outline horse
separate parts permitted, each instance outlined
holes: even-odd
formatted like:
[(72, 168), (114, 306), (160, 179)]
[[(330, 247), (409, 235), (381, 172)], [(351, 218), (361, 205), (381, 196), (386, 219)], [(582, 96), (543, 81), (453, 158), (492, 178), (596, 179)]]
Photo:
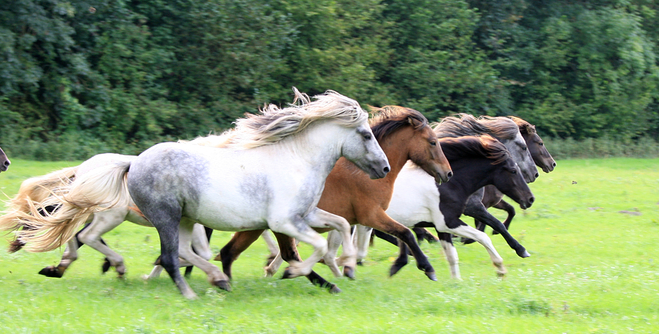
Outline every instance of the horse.
[(11, 163), (4, 151), (0, 147), (0, 172), (4, 172), (8, 170), (8, 168)]
[[(69, 184), (78, 176), (84, 175), (90, 171), (102, 166), (119, 162), (135, 160), (136, 156), (107, 153), (95, 155), (78, 166), (66, 168), (41, 176), (28, 179), (23, 182), (16, 196), (9, 201), (10, 210), (4, 215), (0, 217), (0, 226), (8, 226), (12, 229), (30, 228), (22, 225), (25, 216), (31, 214), (30, 203), (44, 203), (47, 199), (50, 205), (40, 212), (41, 216), (51, 214), (61, 206), (62, 202), (55, 202), (62, 189)], [(129, 209), (134, 204), (130, 200), (127, 206), (121, 207), (115, 206), (94, 214), (82, 230), (67, 242), (67, 246), (58, 265), (45, 267), (38, 273), (47, 277), (61, 278), (70, 265), (78, 258), (77, 250), (85, 243), (106, 256), (103, 266), (103, 273), (111, 267), (115, 268), (119, 277), (123, 279), (125, 272), (125, 265), (122, 257), (108, 247), (101, 237), (104, 234), (115, 228), (126, 220), (139, 225), (151, 227), (153, 226), (140, 215)], [(192, 244), (193, 249), (204, 258), (209, 259), (212, 255), (205, 232), (201, 226), (195, 226)], [(9, 252), (16, 252), (26, 244), (18, 237), (10, 245)]]
[[(94, 211), (133, 199), (137, 209), (157, 229), (161, 243), (161, 263), (185, 298), (194, 299), (196, 295), (178, 270), (180, 257), (207, 273), (210, 283), (224, 290), (231, 290), (228, 278), (215, 266), (194, 253), (189, 245), (194, 221), (216, 230), (236, 231), (268, 228), (312, 245), (315, 251), (306, 261), (291, 263), (287, 271), (289, 277), (311, 274), (313, 265), (327, 252), (327, 241), (311, 228), (334, 228), (339, 230), (347, 241), (350, 237), (350, 226), (344, 218), (331, 214), (316, 207), (327, 177), (339, 158), (344, 156), (373, 179), (386, 177), (391, 167), (368, 125), (368, 115), (356, 101), (333, 91), (316, 96), (314, 101), (294, 88), (296, 99), (288, 107), (280, 108), (272, 104), (255, 114), (237, 120), (235, 128), (214, 139), (227, 143), (226, 147), (219, 148), (180, 143), (159, 143), (142, 152), (135, 160), (101, 167), (74, 180), (63, 198), (65, 204), (50, 217), (33, 222), (34, 231), (20, 231), (36, 250), (50, 250), (67, 238)], [(355, 266), (355, 250), (347, 246), (344, 250), (345, 264)]]
[[(396, 181), (394, 193), (387, 213), (406, 226), (433, 227), (437, 230), (446, 257), (450, 265), (450, 271), (453, 278), (460, 279), (457, 252), (451, 241), (451, 234), (475, 239), (486, 248), (499, 275), (505, 275), (506, 271), (503, 265), (503, 261), (486, 234), (462, 222), (460, 218), (468, 197), (476, 190), (488, 184), (493, 184), (505, 194), (520, 204), (522, 208), (529, 208), (534, 201), (533, 195), (521, 174), (520, 170), (505, 147), (500, 142), (488, 135), (477, 137), (471, 136), (440, 139), (441, 146), (452, 167), (454, 175), (450, 182), (440, 185), (433, 182), (426, 174), (421, 172), (414, 166), (409, 166), (401, 171)], [(406, 249), (402, 248), (400, 255), (389, 271), (395, 273), (408, 263)], [(358, 237), (359, 253), (365, 255), (369, 237)], [(357, 234), (364, 234), (364, 229), (357, 229)]]
[[(513, 120), (518, 126), (519, 130), (527, 145), (532, 158), (536, 166), (540, 167), (546, 174), (553, 171), (557, 164), (546, 148), (542, 139), (537, 133), (535, 126), (524, 120), (514, 116), (508, 117)], [(515, 208), (503, 199), (503, 194), (494, 187), (490, 185), (485, 187), (483, 197), (481, 201), (486, 208), (492, 207), (507, 211), (507, 217), (503, 223), (507, 230), (515, 214)], [(483, 232), (485, 228), (485, 224), (475, 219), (476, 228)], [(464, 240), (465, 245), (474, 241), (472, 240)], [(493, 234), (498, 234), (498, 231), (493, 231)]]
[[(437, 280), (434, 270), (419, 247), (412, 232), (407, 228), (388, 216), (385, 212), (389, 204), (397, 175), (408, 160), (412, 161), (432, 179), (438, 182), (446, 182), (452, 175), (451, 169), (442, 152), (435, 135), (424, 116), (416, 110), (397, 106), (386, 106), (382, 108), (372, 108), (377, 114), (371, 121), (371, 128), (391, 164), (391, 170), (385, 178), (371, 181), (364, 173), (360, 173), (354, 165), (345, 159), (340, 159), (329, 175), (318, 205), (319, 208), (343, 217), (351, 224), (361, 224), (387, 232), (399, 238), (409, 247), (417, 262), (417, 267), (425, 273), (430, 280)], [(224, 246), (215, 260), (222, 260), (224, 272), (230, 277), (232, 263), (259, 235), (259, 231), (237, 232), (228, 244)], [(294, 242), (284, 236), (277, 235), (283, 260), (289, 261), (291, 256), (296, 253)], [(345, 268), (342, 274), (337, 265), (328, 263), (330, 259), (324, 258), (336, 276), (345, 275), (353, 279), (352, 268)]]

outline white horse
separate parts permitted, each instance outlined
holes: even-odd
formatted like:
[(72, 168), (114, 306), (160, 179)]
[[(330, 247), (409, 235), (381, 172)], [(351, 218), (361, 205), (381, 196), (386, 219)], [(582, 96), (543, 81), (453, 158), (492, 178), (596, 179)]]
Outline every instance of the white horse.
[[(57, 198), (64, 187), (70, 184), (75, 177), (80, 177), (100, 167), (123, 162), (132, 162), (137, 156), (106, 153), (95, 155), (78, 166), (66, 168), (42, 176), (30, 178), (22, 183), (18, 193), (10, 202), (8, 212), (0, 218), (0, 227), (15, 224), (15, 229), (21, 228), (20, 224), (30, 212), (28, 202), (44, 203), (48, 200), (50, 207), (43, 210), (43, 214), (51, 214), (61, 206), (61, 202), (57, 203)], [(96, 213), (89, 217), (87, 225), (73, 238), (68, 241), (60, 263), (56, 266), (49, 266), (41, 270), (40, 274), (50, 277), (62, 277), (66, 270), (78, 257), (78, 249), (82, 244), (86, 244), (105, 255), (110, 267), (115, 267), (119, 277), (123, 277), (126, 270), (123, 257), (107, 246), (101, 238), (102, 235), (114, 229), (125, 221), (129, 221), (142, 226), (153, 227), (144, 217), (129, 208), (136, 206), (131, 199), (123, 206), (117, 205)], [(192, 246), (199, 255), (209, 260), (212, 255), (203, 226), (196, 225), (193, 232)], [(25, 245), (18, 239), (12, 243), (10, 250), (13, 253)], [(147, 278), (157, 277), (159, 273), (156, 268)]]
[[(383, 178), (390, 169), (386, 156), (377, 143), (367, 122), (368, 116), (355, 101), (332, 91), (315, 97), (315, 102), (296, 90), (296, 98), (303, 103), (281, 109), (271, 104), (260, 114), (238, 120), (235, 128), (216, 139), (229, 143), (225, 149), (178, 143), (162, 143), (147, 149), (133, 161), (99, 168), (75, 180), (64, 198), (67, 202), (49, 219), (33, 223), (34, 230), (20, 231), (35, 247), (46, 250), (56, 246), (60, 237), (81, 224), (93, 211), (132, 199), (144, 215), (157, 228), (161, 242), (161, 263), (186, 298), (197, 297), (178, 270), (178, 255), (206, 272), (211, 283), (223, 289), (230, 289), (228, 279), (217, 267), (193, 253), (189, 245), (194, 221), (217, 230), (236, 231), (268, 228), (312, 245), (315, 251), (307, 260), (290, 266), (284, 277), (294, 277), (311, 273), (313, 265), (327, 252), (327, 241), (311, 228), (333, 228), (339, 230), (347, 245), (350, 238), (350, 226), (345, 219), (316, 208), (327, 176), (339, 158), (344, 156), (373, 178)], [(354, 247), (344, 247), (345, 262), (349, 267), (356, 264)]]

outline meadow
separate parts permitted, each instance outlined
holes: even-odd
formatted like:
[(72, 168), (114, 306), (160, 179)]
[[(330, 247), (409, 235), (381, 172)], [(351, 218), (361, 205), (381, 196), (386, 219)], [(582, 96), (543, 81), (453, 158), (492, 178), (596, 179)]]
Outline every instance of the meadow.
[[(655, 236), (659, 236), (659, 159), (608, 158), (601, 159), (559, 160), (555, 172), (544, 174), (530, 186), (536, 197), (536, 203), (528, 210), (518, 209), (510, 231), (533, 255), (524, 259), (517, 257), (500, 236), (491, 236), (508, 270), (506, 277), (499, 280), (484, 248), (478, 244), (462, 245), (456, 242), (463, 281), (452, 281), (440, 245), (423, 242), (421, 246), (435, 268), (439, 281), (431, 281), (411, 263), (391, 279), (386, 273), (398, 249), (377, 238), (363, 267), (357, 267), (357, 279), (334, 278), (326, 267), (317, 264), (315, 270), (339, 286), (344, 292), (334, 295), (312, 285), (304, 278), (286, 279), (264, 278), (262, 269), (268, 250), (260, 239), (234, 263), (232, 292), (220, 291), (210, 286), (202, 272), (196, 268), (188, 282), (201, 298), (191, 301), (184, 299), (166, 275), (146, 283), (140, 276), (149, 272), (160, 250), (156, 230), (125, 223), (104, 238), (112, 248), (124, 256), (128, 270), (126, 278), (120, 281), (113, 271), (101, 275), (102, 255), (86, 246), (79, 251), (79, 258), (61, 279), (47, 278), (37, 274), (42, 267), (58, 264), (63, 249), (46, 253), (0, 253), (0, 333), (190, 333), (194, 332), (255, 333), (378, 333), (382, 332), (433, 333), (653, 333), (659, 332), (659, 258)], [(9, 171), (0, 175), (0, 191), (12, 198), (23, 179), (77, 164), (73, 162), (37, 162), (14, 159)], [(216, 231), (210, 244), (215, 253), (230, 239), (231, 233)], [(5, 250), (10, 236), (3, 236), (0, 247)], [(302, 245), (300, 250), (304, 258), (310, 251), (310, 247)], [(503, 221), (503, 211), (490, 210)]]

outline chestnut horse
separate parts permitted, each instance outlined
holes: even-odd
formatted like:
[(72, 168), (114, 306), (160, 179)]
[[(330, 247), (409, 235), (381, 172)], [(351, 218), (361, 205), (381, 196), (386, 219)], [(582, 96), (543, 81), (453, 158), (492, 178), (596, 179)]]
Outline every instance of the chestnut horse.
[(8, 171), (7, 170), (8, 168), (11, 163), (10, 161), (1, 147), (0, 149), (0, 172)]
[[(417, 267), (421, 270), (432, 280), (436, 280), (436, 275), (426, 256), (420, 249), (412, 232), (406, 227), (389, 217), (385, 212), (390, 202), (396, 177), (409, 159), (430, 175), (439, 183), (448, 181), (452, 174), (449, 163), (443, 153), (435, 134), (422, 114), (416, 110), (394, 106), (389, 106), (374, 110), (380, 114), (371, 120), (372, 131), (390, 162), (391, 170), (383, 179), (372, 180), (364, 173), (359, 171), (352, 163), (343, 158), (339, 160), (327, 178), (324, 190), (318, 204), (319, 208), (346, 218), (351, 225), (360, 224), (371, 227), (398, 237), (409, 247), (417, 262)], [(231, 263), (261, 235), (262, 230), (237, 232), (228, 244), (224, 246), (215, 260), (222, 260), (224, 273), (231, 278)], [(281, 234), (275, 233), (279, 243), (283, 260), (288, 262), (299, 259), (293, 240)], [(351, 268), (344, 268), (344, 274), (350, 278), (354, 275)]]

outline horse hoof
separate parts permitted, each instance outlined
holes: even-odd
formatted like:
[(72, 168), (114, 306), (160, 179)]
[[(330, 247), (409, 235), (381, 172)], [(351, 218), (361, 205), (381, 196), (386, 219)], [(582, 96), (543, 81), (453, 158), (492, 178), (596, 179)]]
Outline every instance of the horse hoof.
[(390, 269), (390, 271), (389, 276), (391, 277), (395, 275), (402, 267), (394, 266), (393, 265)]
[(338, 286), (333, 284), (330, 289), (329, 292), (332, 294), (337, 294), (342, 292), (342, 291)]
[(282, 276), (282, 279), (287, 279), (296, 277), (290, 272), (290, 268), (286, 268)]
[(109, 260), (106, 258), (102, 266), (102, 274), (104, 274), (111, 268), (111, 264)]
[(364, 266), (363, 261), (357, 261), (356, 265), (357, 264), (359, 266)]
[(41, 270), (40, 270), (39, 274), (47, 277), (56, 278), (60, 278), (64, 275), (55, 267), (51, 266), (47, 267), (46, 267)]
[(431, 280), (433, 281), (437, 281), (437, 279), (436, 275), (434, 271), (430, 272), (425, 272), (426, 276)]
[(350, 279), (353, 280), (355, 279), (355, 272), (354, 268), (347, 266), (345, 266), (344, 269), (343, 274)]
[(230, 282), (226, 280), (216, 280), (214, 281), (213, 282), (213, 286), (214, 285), (220, 289), (230, 292), (231, 290)]
[(522, 258), (526, 258), (532, 256), (527, 252), (529, 251), (523, 250), (518, 252), (517, 251), (517, 255)]

